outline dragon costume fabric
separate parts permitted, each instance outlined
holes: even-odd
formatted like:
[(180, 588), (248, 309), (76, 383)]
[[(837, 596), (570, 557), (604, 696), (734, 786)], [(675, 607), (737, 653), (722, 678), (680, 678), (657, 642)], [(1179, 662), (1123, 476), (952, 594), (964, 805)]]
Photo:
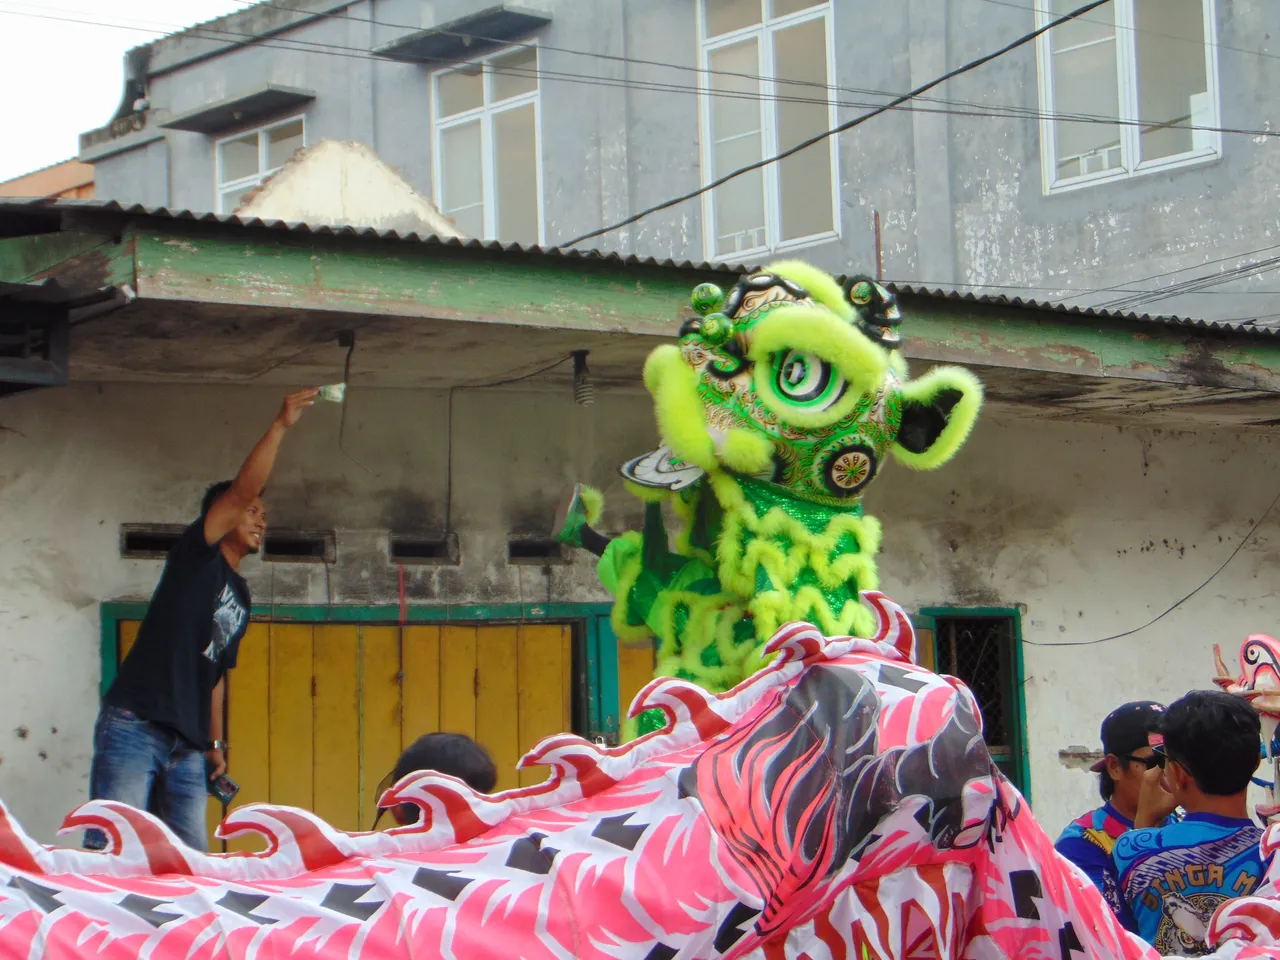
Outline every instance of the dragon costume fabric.
[[(417, 824), (380, 833), (344, 833), (300, 809), (253, 804), (233, 810), (218, 832), (223, 838), (254, 832), (267, 838), (267, 852), (211, 855), (188, 849), (153, 815), (109, 801), (91, 801), (66, 818), (66, 832), (95, 826), (110, 837), (110, 853), (53, 848), (33, 842), (0, 804), (0, 958), (133, 958), (198, 960), (312, 958), (503, 960), (751, 958), (755, 960), (1156, 960), (1155, 951), (1122, 929), (1087, 876), (1057, 854), (1015, 788), (999, 774), (984, 743), (976, 700), (960, 681), (933, 674), (914, 663), (915, 638), (905, 612), (879, 593), (865, 594), (871, 638), (829, 638), (809, 624), (787, 624), (765, 647), (769, 664), (730, 691), (716, 695), (680, 678), (655, 679), (638, 696), (631, 712), (658, 709), (665, 727), (621, 747), (606, 748), (570, 734), (545, 739), (521, 763), (551, 766), (548, 782), (487, 797), (442, 774), (412, 773), (381, 797), (381, 806), (414, 803), (424, 814)], [(1255, 893), (1220, 908), (1209, 929), (1218, 960), (1280, 956), (1279, 866)], [(1271, 827), (1263, 846), (1280, 846), (1280, 827)]]
[[(880, 524), (862, 511), (862, 495), (891, 455), (907, 467), (926, 471), (942, 465), (962, 446), (978, 414), (983, 392), (977, 379), (963, 368), (941, 367), (911, 381), (901, 351), (901, 314), (893, 293), (867, 276), (840, 282), (803, 262), (782, 262), (744, 278), (726, 295), (712, 284), (698, 285), (691, 298), (694, 315), (680, 330), (680, 342), (653, 350), (643, 375), (654, 402), (662, 447), (622, 466), (630, 490), (646, 502), (644, 528), (606, 542), (592, 528), (602, 510), (601, 494), (580, 484), (556, 521), (556, 539), (600, 553), (599, 577), (615, 598), (612, 625), (622, 643), (656, 642), (656, 673), (695, 681), (710, 691), (727, 690), (760, 668), (767, 640), (787, 621), (808, 620), (827, 633), (866, 636), (872, 625), (858, 592), (877, 588), (875, 557), (880, 541)], [(671, 547), (663, 519), (663, 502), (681, 518), (681, 529)], [(639, 733), (655, 729), (663, 722), (657, 714), (641, 718)]]
[(1213, 646), (1217, 674), (1213, 681), (1226, 692), (1249, 699), (1262, 720), (1262, 758), (1270, 761), (1270, 780), (1255, 776), (1253, 783), (1264, 791), (1265, 800), (1256, 806), (1255, 812), (1263, 823), (1280, 816), (1277, 787), (1280, 776), (1280, 736), (1276, 733), (1280, 718), (1280, 642), (1265, 634), (1250, 635), (1242, 644), (1239, 655), (1240, 675), (1236, 678), (1229, 672), (1222, 658), (1220, 645)]

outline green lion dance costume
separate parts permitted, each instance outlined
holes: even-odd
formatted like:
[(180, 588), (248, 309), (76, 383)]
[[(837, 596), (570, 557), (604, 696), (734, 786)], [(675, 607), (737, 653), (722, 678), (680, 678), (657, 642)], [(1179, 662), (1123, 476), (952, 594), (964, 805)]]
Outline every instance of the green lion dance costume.
[[(981, 407), (981, 384), (964, 368), (942, 367), (909, 381), (899, 335), (900, 313), (893, 293), (865, 276), (844, 283), (804, 263), (784, 262), (740, 280), (727, 296), (713, 284), (698, 285), (691, 299), (696, 316), (681, 327), (679, 344), (655, 348), (645, 364), (644, 380), (654, 400), (662, 447), (621, 467), (629, 489), (646, 502), (643, 530), (609, 540), (592, 529), (604, 505), (599, 491), (580, 485), (556, 519), (556, 539), (599, 554), (599, 577), (615, 598), (612, 624), (622, 643), (657, 641), (657, 674), (693, 680), (713, 692), (726, 691), (762, 667), (763, 645), (787, 621), (816, 623), (827, 635), (869, 636), (874, 624), (858, 593), (877, 588), (875, 557), (881, 538), (879, 521), (863, 514), (861, 496), (890, 453), (906, 467), (929, 471), (949, 460), (964, 442)], [(664, 725), (652, 710), (623, 730), (626, 739)], [(666, 502), (682, 522), (672, 548), (661, 509)]]

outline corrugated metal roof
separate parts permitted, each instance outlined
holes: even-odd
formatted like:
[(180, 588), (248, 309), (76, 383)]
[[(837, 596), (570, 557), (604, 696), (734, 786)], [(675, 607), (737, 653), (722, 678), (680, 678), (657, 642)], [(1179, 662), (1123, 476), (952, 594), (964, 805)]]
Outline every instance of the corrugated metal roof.
[[(250, 229), (322, 236), (356, 237), (387, 242), (418, 243), (487, 253), (588, 261), (737, 275), (760, 269), (756, 264), (664, 259), (599, 251), (440, 237), (433, 234), (403, 233), (366, 227), (322, 225), (148, 206), (96, 199), (22, 199), (0, 198), (0, 237), (16, 235), (7, 228), (14, 225), (29, 233), (31, 219), (61, 219), (63, 214), (75, 213), (106, 214), (232, 225)], [(1280, 329), (1245, 323), (1231, 323), (1165, 315), (1154, 315), (1075, 306), (1046, 301), (890, 282), (886, 285), (901, 295), (965, 304), (989, 305), (1051, 313), (1088, 320), (1121, 321), (1168, 326), (1229, 335), (1276, 336)]]

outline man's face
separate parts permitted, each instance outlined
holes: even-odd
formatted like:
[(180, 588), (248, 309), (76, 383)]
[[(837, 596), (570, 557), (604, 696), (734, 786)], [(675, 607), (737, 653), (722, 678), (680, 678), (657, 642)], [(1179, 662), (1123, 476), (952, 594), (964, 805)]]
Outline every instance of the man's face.
[(260, 551), (267, 527), (267, 516), (265, 506), (261, 498), (255, 498), (248, 508), (246, 509), (232, 535), (247, 554), (256, 554)]
[(1123, 757), (1107, 755), (1108, 771), (1115, 785), (1117, 794), (1131, 805), (1136, 805), (1143, 776), (1149, 768), (1148, 764), (1155, 754), (1150, 746), (1144, 746)]

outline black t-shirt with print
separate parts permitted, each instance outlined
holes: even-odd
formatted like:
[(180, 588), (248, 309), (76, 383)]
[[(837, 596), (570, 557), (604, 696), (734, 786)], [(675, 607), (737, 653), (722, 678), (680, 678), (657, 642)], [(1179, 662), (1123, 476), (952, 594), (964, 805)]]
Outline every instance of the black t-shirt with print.
[(190, 526), (171, 550), (135, 642), (104, 699), (111, 705), (132, 711), (143, 719), (171, 729), (202, 751), (208, 743), (212, 691), (227, 670), (235, 666), (239, 643), (249, 624), (250, 594), (245, 580), (231, 568), (218, 546), (205, 543), (202, 518)]

